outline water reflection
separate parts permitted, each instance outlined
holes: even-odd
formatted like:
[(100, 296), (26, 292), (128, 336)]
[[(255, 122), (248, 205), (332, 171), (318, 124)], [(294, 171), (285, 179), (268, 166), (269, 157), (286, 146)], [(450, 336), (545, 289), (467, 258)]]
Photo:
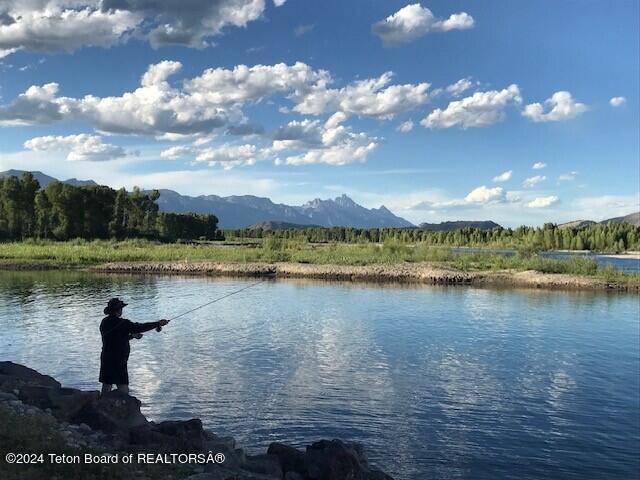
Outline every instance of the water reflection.
[[(624, 295), (461, 288), (385, 288), (353, 284), (322, 284), (310, 282), (269, 282), (177, 320), (161, 334), (150, 332), (133, 344), (130, 365), (132, 392), (143, 401), (144, 411), (153, 419), (202, 417), (207, 426), (222, 434), (232, 434), (251, 449), (279, 439), (301, 445), (320, 438), (338, 437), (365, 442), (373, 462), (383, 466), (400, 480), (472, 478), (477, 479), (512, 478), (631, 478), (640, 469), (639, 366), (640, 361), (638, 297)], [(94, 275), (75, 272), (0, 272), (0, 357), (27, 364), (76, 388), (97, 388), (100, 341), (97, 330), (105, 300), (117, 295), (128, 299), (127, 317), (141, 322), (171, 316), (246, 285), (244, 280), (225, 279)]]

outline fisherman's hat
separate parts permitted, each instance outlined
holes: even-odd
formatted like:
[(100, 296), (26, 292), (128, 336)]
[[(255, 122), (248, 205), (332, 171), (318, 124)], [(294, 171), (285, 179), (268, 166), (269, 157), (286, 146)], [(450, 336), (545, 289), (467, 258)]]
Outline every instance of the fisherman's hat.
[(125, 303), (118, 298), (113, 298), (109, 300), (107, 305), (104, 310), (104, 313), (108, 315), (128, 305), (129, 304)]

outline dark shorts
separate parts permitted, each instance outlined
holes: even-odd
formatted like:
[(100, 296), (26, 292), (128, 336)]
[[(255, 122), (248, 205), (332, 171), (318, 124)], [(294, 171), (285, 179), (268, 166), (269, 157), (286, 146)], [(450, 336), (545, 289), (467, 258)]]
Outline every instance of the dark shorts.
[(128, 385), (129, 381), (127, 365), (127, 358), (111, 358), (101, 354), (101, 363), (99, 381), (106, 384)]

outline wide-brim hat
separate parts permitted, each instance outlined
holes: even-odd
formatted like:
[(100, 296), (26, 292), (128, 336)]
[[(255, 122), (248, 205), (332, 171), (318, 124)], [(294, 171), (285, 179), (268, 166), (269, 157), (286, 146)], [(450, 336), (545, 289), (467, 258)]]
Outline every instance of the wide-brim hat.
[(104, 313), (108, 315), (109, 314), (122, 308), (128, 305), (128, 304), (122, 301), (118, 298), (113, 298), (108, 301), (107, 305), (104, 309)]

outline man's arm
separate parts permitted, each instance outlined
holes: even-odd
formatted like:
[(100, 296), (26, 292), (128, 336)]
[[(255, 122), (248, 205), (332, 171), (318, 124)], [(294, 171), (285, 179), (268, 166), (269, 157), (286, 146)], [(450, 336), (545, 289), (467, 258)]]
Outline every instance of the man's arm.
[(157, 328), (165, 325), (169, 322), (166, 320), (161, 320), (157, 322), (138, 323), (129, 321), (128, 330), (130, 334), (136, 334), (146, 332)]

